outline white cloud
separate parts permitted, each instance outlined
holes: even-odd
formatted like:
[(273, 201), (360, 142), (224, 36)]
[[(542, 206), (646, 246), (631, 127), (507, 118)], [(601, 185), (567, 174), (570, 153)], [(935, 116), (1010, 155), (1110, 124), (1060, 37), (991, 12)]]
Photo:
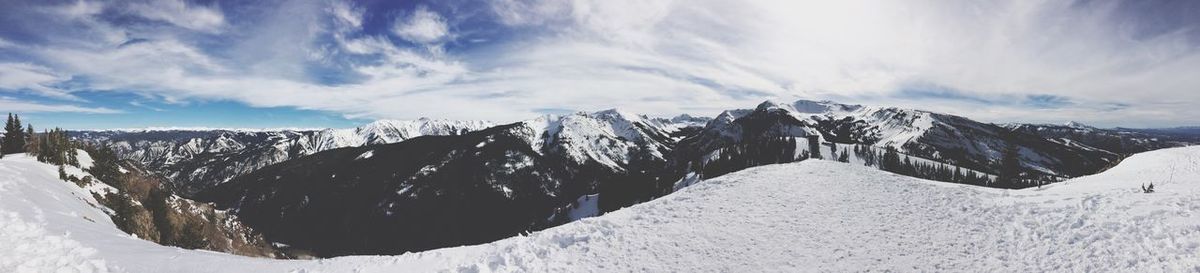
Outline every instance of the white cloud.
[(62, 6), (57, 9), (59, 13), (73, 19), (85, 18), (93, 16), (102, 12), (104, 8), (103, 3), (89, 1), (79, 0), (74, 3)]
[[(887, 105), (895, 104), (893, 92), (921, 83), (934, 83), (980, 97), (1021, 97), (1026, 94), (1047, 94), (1065, 97), (1081, 103), (1056, 110), (1032, 110), (1012, 105), (975, 105), (959, 113), (954, 101), (918, 105), (927, 109), (963, 114), (977, 118), (1003, 117), (1030, 121), (1029, 112), (1119, 125), (1090, 104), (1121, 102), (1136, 106), (1106, 114), (1119, 116), (1129, 124), (1181, 124), (1200, 113), (1189, 108), (1174, 109), (1181, 115), (1159, 115), (1157, 111), (1139, 111), (1137, 105), (1166, 107), (1168, 101), (1200, 102), (1200, 79), (1189, 72), (1200, 66), (1200, 51), (1181, 34), (1167, 35), (1150, 39), (1134, 39), (1128, 27), (1112, 20), (1118, 6), (1103, 1), (1082, 5), (1058, 1), (977, 2), (779, 1), (571, 1), (568, 7), (528, 8), (537, 1), (497, 1), (494, 9), (502, 20), (515, 25), (554, 30), (554, 38), (497, 55), (512, 62), (502, 64), (513, 68), (552, 62), (598, 70), (617, 70), (632, 66), (663, 73), (684, 82), (704, 82), (718, 92), (735, 93), (742, 89), (763, 92), (755, 98), (846, 98), (859, 102)], [(667, 93), (668, 85), (643, 89), (645, 95), (629, 97), (618, 104), (638, 106), (644, 97)], [(628, 81), (634, 78), (601, 78), (581, 75), (571, 79), (583, 84), (601, 81)], [(748, 107), (733, 97), (704, 103), (708, 106)], [(565, 50), (561, 44), (587, 44), (550, 57), (540, 45)], [(548, 70), (542, 76), (559, 76), (555, 71)]]
[(338, 22), (346, 24), (350, 27), (357, 29), (362, 27), (364, 14), (362, 9), (353, 7), (351, 3), (340, 1), (330, 1), (328, 10)]
[(26, 101), (17, 100), (9, 98), (0, 97), (0, 109), (10, 112), (17, 113), (32, 113), (55, 112), (89, 113), (94, 114), (108, 114), (121, 113), (121, 111), (101, 107), (97, 108), (60, 104), (44, 104)]
[(27, 63), (0, 63), (0, 91), (29, 91), (42, 96), (60, 99), (71, 100), (80, 100), (67, 91), (56, 87), (53, 87), (57, 84), (71, 79), (65, 76), (59, 75), (45, 67)]
[[(424, 6), (403, 14), (391, 25), (390, 34), (428, 48), (397, 47), (388, 37), (361, 33), (366, 10), (343, 1), (299, 2), (244, 32), (236, 46), (216, 54), (170, 36), (124, 46), (53, 46), (34, 50), (44, 65), (60, 72), (49, 75), (86, 75), (94, 88), (146, 93), (174, 100), (233, 100), (264, 107), (282, 106), (331, 111), (354, 117), (379, 118), (433, 117), (507, 121), (528, 118), (545, 108), (591, 110), (618, 107), (649, 114), (666, 115), (682, 113), (714, 115), (723, 109), (751, 107), (764, 99), (838, 99), (846, 102), (904, 106), (960, 114), (983, 120), (1047, 122), (1076, 120), (1104, 125), (1145, 126), (1189, 124), (1200, 112), (1194, 105), (1200, 101), (1200, 78), (1193, 75), (1200, 66), (1200, 50), (1179, 32), (1143, 38), (1112, 18), (1119, 7), (1103, 1), (1080, 4), (1057, 1), (923, 1), (907, 2), (851, 1), (601, 1), (505, 0), (489, 2), (500, 28), (515, 28), (530, 39), (490, 41), (456, 51), (429, 50), (466, 36), (469, 30), (452, 29), (453, 13), (439, 14)], [(1028, 95), (1054, 95), (1073, 101), (1055, 108), (1030, 108), (1017, 103), (982, 103), (949, 99), (897, 97), (897, 91), (929, 85), (957, 90), (962, 96), (996, 101), (1019, 100)], [(156, 10), (210, 9), (216, 19), (171, 22), (202, 33), (225, 26), (216, 8), (189, 6), (176, 0)], [(356, 76), (352, 81), (326, 85), (307, 73), (309, 57)], [(95, 14), (94, 9), (72, 7), (80, 14)], [(95, 30), (121, 34), (130, 30), (99, 28)]]
[(190, 5), (182, 0), (156, 0), (143, 3), (131, 3), (128, 7), (131, 11), (147, 19), (162, 21), (181, 27), (193, 30), (213, 33), (220, 32), (225, 23), (225, 19), (223, 14), (217, 7), (211, 7), (194, 5)]
[(441, 42), (450, 37), (449, 28), (446, 21), (443, 17), (423, 6), (419, 6), (412, 13), (397, 19), (392, 29), (394, 34), (403, 39), (413, 42), (423, 44), (429, 44)]

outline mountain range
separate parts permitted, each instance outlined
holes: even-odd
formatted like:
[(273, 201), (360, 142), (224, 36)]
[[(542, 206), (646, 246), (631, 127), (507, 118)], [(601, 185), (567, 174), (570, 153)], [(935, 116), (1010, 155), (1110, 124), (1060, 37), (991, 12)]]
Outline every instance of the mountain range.
[(138, 162), (150, 169), (168, 177), (179, 193), (189, 195), (269, 165), (330, 149), (378, 144), (393, 143), (424, 135), (452, 135), (490, 127), (495, 124), (483, 121), (449, 121), (424, 118), (410, 121), (392, 120), (379, 120), (358, 128), (342, 129), (262, 131), (246, 130), (189, 130), (185, 129), (143, 130), (71, 131), (70, 136), (85, 143), (107, 145), (116, 151), (122, 158)]
[[(753, 166), (802, 160), (812, 157), (836, 158), (838, 150), (856, 152), (851, 162), (873, 164), (867, 158), (893, 150), (904, 158), (934, 168), (961, 170), (981, 179), (964, 182), (997, 187), (1027, 187), (1098, 172), (1112, 166), (1133, 152), (1200, 143), (1192, 136), (1120, 129), (1100, 129), (1077, 125), (989, 124), (958, 116), (912, 109), (841, 104), (836, 102), (802, 100), (793, 102), (765, 102), (754, 108), (726, 110), (712, 119), (695, 117), (653, 118), (617, 110), (545, 116), (509, 124), (431, 120), (379, 121), (360, 128), (304, 131), (108, 131), (71, 133), (79, 141), (114, 146), (120, 156), (142, 163), (169, 178), (182, 194), (230, 211), (269, 240), (321, 256), (357, 254), (389, 254), (487, 242), (553, 226), (654, 199), (703, 179)], [(991, 184), (1004, 166), (1001, 157), (1006, 149), (1014, 150), (1020, 176), (1033, 184)], [(721, 164), (722, 172), (710, 172), (717, 161), (739, 161), (737, 165)]]

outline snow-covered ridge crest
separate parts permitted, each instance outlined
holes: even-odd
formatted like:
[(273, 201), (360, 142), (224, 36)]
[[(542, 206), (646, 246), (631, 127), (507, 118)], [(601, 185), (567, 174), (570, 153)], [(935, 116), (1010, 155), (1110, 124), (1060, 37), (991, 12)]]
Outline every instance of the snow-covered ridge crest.
[(352, 147), (373, 144), (382, 144), (393, 143), (420, 136), (429, 135), (456, 135), (471, 131), (476, 131), (496, 125), (489, 121), (464, 121), (421, 118), (416, 120), (378, 120), (359, 127), (346, 129), (327, 129), (319, 131), (313, 138), (314, 150), (318, 151), (344, 147)]
[(755, 110), (761, 111), (780, 110), (786, 111), (794, 113), (813, 114), (842, 113), (856, 111), (865, 107), (861, 105), (856, 105), (842, 104), (827, 100), (817, 101), (801, 99), (791, 102), (784, 102), (776, 100), (768, 100), (758, 105)]
[(168, 126), (162, 127), (158, 126), (125, 128), (85, 129), (73, 129), (69, 131), (88, 132), (121, 132), (128, 133), (151, 132), (168, 132), (172, 131), (197, 132), (218, 131), (251, 133), (270, 132), (298, 132), (336, 130), (369, 131), (373, 129), (379, 129), (409, 127), (421, 128), (426, 127), (435, 127), (439, 125), (456, 125), (473, 128), (481, 126), (485, 128), (495, 125), (492, 121), (480, 120), (454, 120), (434, 119), (426, 117), (410, 120), (398, 119), (381, 119), (370, 122), (361, 126), (345, 128), (295, 127), (253, 128), (219, 127), (190, 127)]
[(288, 131), (295, 132), (323, 130), (325, 128), (305, 127), (289, 127), (267, 128), (236, 128), (214, 127), (145, 127), (141, 128), (121, 128), (99, 129), (75, 129), (70, 131), (91, 132), (123, 132), (128, 133), (151, 132), (164, 132), (177, 131), (194, 132), (217, 131), (240, 132), (254, 133), (257, 132), (275, 132)]
[(415, 120), (379, 120), (356, 128), (336, 129), (326, 129), (311, 131), (231, 131), (225, 130), (203, 131), (74, 131), (71, 136), (80, 141), (106, 144), (113, 148), (121, 158), (134, 160), (170, 178), (184, 194), (190, 194), (268, 165), (331, 149), (368, 145), (393, 143), (425, 135), (455, 135), (487, 128), (495, 125), (487, 121), (460, 121), (423, 118)]

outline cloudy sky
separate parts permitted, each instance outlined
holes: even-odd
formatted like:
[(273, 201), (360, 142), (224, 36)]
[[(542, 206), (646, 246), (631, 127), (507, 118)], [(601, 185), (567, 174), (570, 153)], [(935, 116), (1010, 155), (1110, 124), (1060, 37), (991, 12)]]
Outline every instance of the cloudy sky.
[(375, 119), (445, 118), (514, 121), (549, 114), (618, 108), (659, 117), (683, 113), (712, 116), (725, 109), (747, 108), (765, 100), (808, 99), (916, 108), (955, 114), (990, 122), (1063, 122), (1073, 120), (1101, 126), (1151, 127), (1200, 125), (1200, 1), (782, 1), (634, 0), (354, 1), (332, 0), (264, 1), (90, 1), (0, 0), (0, 112), (18, 112), (29, 122), (72, 128), (189, 127), (348, 127)]

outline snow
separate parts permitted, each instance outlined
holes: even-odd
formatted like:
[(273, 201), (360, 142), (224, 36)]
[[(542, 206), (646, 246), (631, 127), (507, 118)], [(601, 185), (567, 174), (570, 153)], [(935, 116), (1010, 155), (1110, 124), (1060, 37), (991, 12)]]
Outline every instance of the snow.
[[(538, 232), (481, 245), (449, 248), (394, 256), (355, 256), (316, 260), (272, 260), (160, 246), (122, 234), (75, 184), (58, 181), (55, 168), (18, 155), (0, 159), (0, 246), (0, 272), (53, 272), (60, 269), (99, 272), (523, 272), (769, 272), (848, 271), (1153, 272), (1196, 271), (1200, 265), (1200, 147), (1185, 147), (1138, 154), (1104, 173), (1075, 179), (1037, 189), (1004, 190), (929, 181), (896, 175), (857, 165), (822, 160), (758, 167), (703, 181), (656, 200)], [(1140, 184), (1154, 182), (1157, 193), (1140, 193)]]
[(673, 184), (673, 191), (677, 191), (683, 188), (691, 186), (702, 181), (699, 173), (690, 172), (678, 181)]
[(307, 152), (313, 153), (325, 150), (344, 147), (354, 147), (372, 144), (381, 144), (394, 143), (420, 136), (429, 135), (456, 135), (466, 131), (475, 131), (494, 126), (494, 123), (487, 121), (462, 121), (421, 118), (416, 120), (377, 120), (357, 128), (341, 129), (326, 129), (317, 133), (311, 140), (312, 151)]
[(599, 204), (599, 194), (591, 194), (589, 195), (584, 195), (577, 199), (576, 201), (568, 212), (569, 221), (575, 221), (586, 218), (600, 215)]
[(86, 151), (80, 149), (76, 149), (77, 156), (76, 157), (79, 164), (79, 169), (90, 169), (94, 165), (94, 161)]
[(661, 159), (665, 157), (660, 150), (668, 145), (654, 139), (650, 134), (666, 136), (673, 127), (663, 122), (656, 122), (645, 117), (616, 109), (612, 109), (591, 113), (582, 112), (564, 115), (547, 115), (521, 122), (521, 126), (515, 128), (514, 133), (524, 138), (534, 150), (540, 153), (553, 152), (559, 153), (575, 163), (594, 161), (613, 170), (623, 170), (633, 156), (631, 150), (641, 148), (652, 156)]
[(369, 150), (365, 152), (356, 157), (355, 160), (359, 160), (368, 159), (372, 157), (374, 153), (374, 150)]

